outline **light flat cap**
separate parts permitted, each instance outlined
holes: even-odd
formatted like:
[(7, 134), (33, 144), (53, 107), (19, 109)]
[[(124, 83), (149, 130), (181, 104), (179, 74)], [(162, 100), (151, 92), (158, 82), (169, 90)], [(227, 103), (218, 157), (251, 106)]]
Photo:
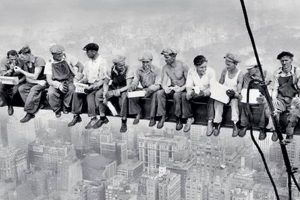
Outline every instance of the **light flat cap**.
[(144, 52), (142, 56), (137, 60), (142, 61), (148, 61), (149, 62), (153, 60), (153, 55), (149, 52)]
[(237, 57), (237, 56), (231, 53), (227, 53), (224, 57), (224, 59), (228, 60), (234, 63), (239, 63), (240, 61)]
[(166, 48), (162, 50), (161, 54), (164, 55), (177, 55), (177, 51), (174, 49), (170, 48)]
[(50, 52), (54, 54), (60, 54), (64, 52), (65, 50), (63, 46), (55, 44), (56, 45), (52, 45), (50, 48)]
[(124, 62), (126, 58), (125, 56), (118, 55), (111, 61), (115, 64), (116, 64)]

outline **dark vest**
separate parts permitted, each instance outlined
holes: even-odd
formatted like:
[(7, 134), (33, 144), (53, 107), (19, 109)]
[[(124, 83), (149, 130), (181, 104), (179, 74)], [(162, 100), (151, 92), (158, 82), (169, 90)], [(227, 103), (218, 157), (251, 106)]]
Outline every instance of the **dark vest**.
[(58, 81), (73, 81), (74, 75), (72, 71), (71, 71), (69, 66), (67, 62), (65, 60), (57, 63), (52, 63), (52, 79)]
[(126, 77), (128, 68), (129, 67), (125, 66), (125, 70), (124, 73), (120, 74), (121, 73), (116, 73), (115, 70), (112, 69), (111, 72), (111, 77), (112, 83), (111, 87), (115, 88), (116, 89), (124, 87), (127, 85), (126, 81)]

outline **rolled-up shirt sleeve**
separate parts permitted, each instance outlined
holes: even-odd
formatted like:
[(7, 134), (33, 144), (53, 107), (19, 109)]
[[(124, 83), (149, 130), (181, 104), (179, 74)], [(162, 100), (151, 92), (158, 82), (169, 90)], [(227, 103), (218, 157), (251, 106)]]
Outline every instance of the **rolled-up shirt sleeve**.
[(49, 61), (45, 64), (44, 74), (48, 75), (52, 75), (52, 63), (53, 62)]
[(186, 82), (186, 86), (187, 88), (191, 88), (194, 87), (193, 76), (192, 77), (193, 69), (189, 69), (187, 76)]
[(155, 83), (153, 84), (157, 85), (161, 85), (162, 79), (162, 74), (161, 69), (160, 69), (157, 67), (156, 66), (154, 71), (156, 76), (155, 79)]
[(129, 66), (126, 74), (126, 79), (129, 79), (134, 78), (134, 70), (130, 67)]
[(0, 62), (0, 75), (2, 75), (8, 70), (6, 66), (7, 62), (7, 60), (6, 59), (2, 59)]
[(100, 80), (106, 79), (104, 78), (110, 79), (109, 69), (108, 64), (106, 60), (102, 59), (100, 63), (98, 71), (99, 71), (98, 74), (99, 81)]

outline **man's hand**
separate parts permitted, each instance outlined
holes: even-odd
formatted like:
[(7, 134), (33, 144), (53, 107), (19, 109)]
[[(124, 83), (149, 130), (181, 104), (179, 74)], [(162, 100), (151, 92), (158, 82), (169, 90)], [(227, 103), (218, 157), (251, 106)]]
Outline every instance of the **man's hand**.
[(21, 72), (22, 69), (20, 67), (16, 66), (14, 66), (14, 71), (17, 72)]
[(104, 96), (103, 100), (103, 104), (107, 105), (108, 101), (108, 99)]
[(171, 87), (168, 87), (164, 88), (164, 90), (166, 94), (170, 94), (172, 90), (172, 88)]
[(227, 96), (230, 98), (234, 98), (235, 96), (235, 91), (231, 89), (230, 89), (226, 91)]
[(66, 93), (68, 92), (68, 83), (64, 82), (60, 84), (58, 88), (61, 92), (65, 94)]
[(175, 91), (173, 92), (182, 92), (183, 91), (181, 87), (177, 86), (175, 86), (173, 90)]
[(110, 99), (110, 98), (115, 96), (116, 97), (120, 96), (121, 94), (120, 90), (118, 89), (114, 90), (111, 90), (106, 93), (105, 97), (108, 99)]
[(74, 76), (75, 81), (79, 82), (79, 81), (83, 79), (84, 75), (81, 73), (76, 73), (75, 78)]
[(10, 69), (6, 71), (3, 75), (4, 76), (8, 76), (12, 75), (13, 71), (13, 69)]
[(135, 85), (131, 84), (128, 88), (127, 90), (128, 92), (132, 92), (132, 91), (136, 90), (137, 87)]
[(194, 90), (188, 90), (186, 94), (186, 99), (188, 100), (192, 99), (195, 94)]
[(43, 87), (45, 87), (47, 83), (45, 80), (39, 80), (38, 83), (40, 85)]

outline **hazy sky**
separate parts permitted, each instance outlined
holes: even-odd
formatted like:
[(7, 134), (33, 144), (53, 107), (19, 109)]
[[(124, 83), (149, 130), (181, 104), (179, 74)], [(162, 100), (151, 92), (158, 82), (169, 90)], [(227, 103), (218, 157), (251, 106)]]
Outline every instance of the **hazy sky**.
[[(143, 46), (144, 50), (149, 42), (154, 45), (157, 51), (167, 45), (179, 48), (188, 55), (186, 59), (191, 63), (191, 58), (200, 51), (194, 46), (203, 47), (224, 42), (224, 47), (218, 47), (217, 55), (212, 56), (213, 52), (206, 52), (214, 65), (220, 65), (223, 61), (216, 61), (217, 57), (221, 59), (226, 52), (232, 50), (239, 53), (252, 48), (247, 37), (239, 0), (125, 0), (34, 0), (8, 1), (0, 0), (0, 55), (4, 56), (8, 49), (18, 49), (25, 44), (31, 45), (33, 52), (44, 57), (49, 56), (48, 47), (54, 43), (61, 43), (72, 53), (81, 58), (85, 57), (81, 49), (83, 45), (90, 41), (94, 41), (103, 44), (100, 49), (109, 57), (116, 51), (121, 49), (126, 54), (135, 54), (131, 60), (136, 60), (136, 55), (143, 49), (136, 46)], [(297, 34), (300, 38), (299, 21), (300, 0), (246, 0), (252, 27), (255, 30), (262, 27), (275, 26), (280, 30), (284, 27), (297, 27), (298, 31), (290, 34)], [(281, 42), (271, 55), (283, 49), (298, 50), (292, 42), (285, 44)], [(243, 50), (230, 42), (235, 41), (235, 37), (243, 37), (246, 42)], [(265, 47), (265, 34), (255, 35), (260, 47)], [(136, 37), (137, 44), (133, 45), (133, 41), (128, 39)], [(120, 44), (121, 48), (117, 44), (109, 45), (113, 42)], [(199, 30), (199, 34), (194, 34), (195, 30)], [(185, 42), (180, 40), (184, 37)], [(188, 43), (192, 44), (189, 49)]]

